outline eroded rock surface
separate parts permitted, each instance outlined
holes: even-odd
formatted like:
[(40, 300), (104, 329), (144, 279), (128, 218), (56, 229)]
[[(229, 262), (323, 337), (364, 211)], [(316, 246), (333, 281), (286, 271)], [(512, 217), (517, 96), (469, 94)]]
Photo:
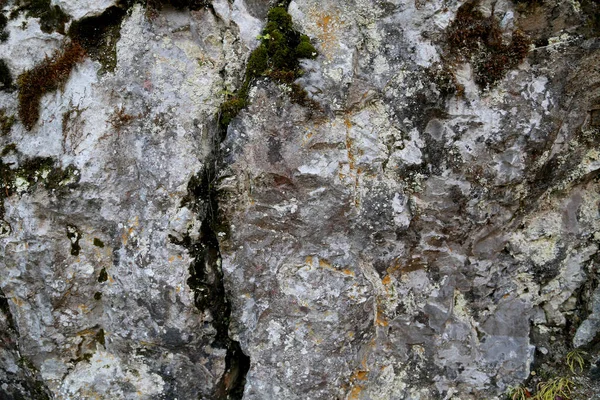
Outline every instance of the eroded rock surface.
[[(263, 0), (213, 1), (190, 9), (163, 4), (160, 9), (127, 2), (52, 1), (71, 18), (63, 32), (43, 32), (40, 20), (22, 11), (7, 22), (8, 39), (0, 43), (0, 53), (16, 83), (0, 91), (2, 201), (0, 233), (0, 393), (7, 398), (198, 399), (498, 399), (521, 383), (533, 390), (539, 381), (567, 375), (573, 382), (573, 399), (600, 396), (597, 368), (600, 316), (597, 272), (600, 241), (600, 152), (600, 49), (598, 8), (595, 2), (474, 3), (479, 25), (464, 34), (467, 41), (486, 31), (468, 55), (452, 53), (447, 34), (466, 3), (437, 1), (295, 0), (285, 4), (297, 30), (310, 37), (319, 55), (301, 62), (304, 74), (295, 82), (306, 89), (310, 102), (298, 102), (290, 85), (266, 76), (251, 80), (247, 107), (224, 129), (219, 124), (220, 105), (234, 96), (245, 76), (245, 62), (260, 41), (268, 9), (276, 4)], [(63, 49), (67, 42), (81, 40), (89, 55), (74, 67), (65, 86), (42, 97), (38, 122), (28, 131), (18, 119), (19, 76)], [(525, 56), (499, 64), (488, 52), (513, 38), (516, 31), (531, 41)], [(576, 347), (586, 351), (582, 368), (569, 369), (564, 357)], [(102, 40), (92, 40), (89, 31), (97, 22)], [(488, 67), (497, 79), (474, 79)], [(21, 3), (3, 2), (6, 16)]]
[[(216, 342), (215, 316), (194, 307), (194, 296), (188, 286), (189, 268), (193, 261), (186, 248), (174, 243), (169, 237), (198, 236), (204, 210), (195, 213), (182, 204), (191, 178), (206, 168), (207, 156), (212, 152), (215, 117), (225, 88), (234, 84), (249, 50), (239, 39), (237, 26), (227, 25), (207, 9), (191, 12), (165, 10), (150, 21), (143, 6), (132, 6), (121, 25), (115, 73), (98, 74), (102, 64), (88, 59), (75, 67), (65, 88), (42, 97), (40, 121), (29, 133), (17, 122), (2, 142), (16, 144), (3, 155), (3, 162), (15, 170), (34, 157), (48, 157), (54, 164), (32, 172), (34, 179), (15, 178), (14, 194), (4, 199), (4, 219), (11, 232), (2, 238), (2, 289), (9, 300), (12, 316), (19, 333), (18, 344), (21, 359), (34, 366), (55, 398), (212, 398), (225, 371), (227, 350)], [(58, 181), (53, 188), (41, 184), (42, 178), (54, 169), (72, 166), (74, 179)], [(60, 45), (55, 34), (45, 35), (38, 31), (38, 40), (49, 41), (49, 47), (36, 49), (39, 53)], [(16, 93), (1, 95), (8, 114), (16, 113)], [(12, 72), (19, 74), (18, 64), (29, 68), (39, 60), (22, 55)], [(15, 27), (9, 36), (18, 44), (21, 32)]]
[[(581, 301), (583, 283), (594, 278), (598, 244), (597, 129), (590, 125), (590, 112), (598, 100), (598, 90), (584, 91), (577, 77), (587, 71), (592, 82), (598, 82), (597, 69), (588, 63), (599, 58), (595, 40), (576, 34), (553, 40), (554, 47), (532, 45), (529, 57), (493, 88), (480, 88), (474, 83), (471, 63), (451, 66), (462, 93), (445, 94), (446, 87), (435, 79), (447, 54), (442, 53), (445, 31), (461, 4), (437, 2), (326, 2), (296, 1), (289, 8), (301, 30), (318, 39), (321, 58), (304, 64), (307, 72), (301, 80), (325, 110), (319, 115), (291, 103), (284, 89), (266, 81), (257, 83), (251, 106), (229, 128), (224, 148), (229, 169), (224, 175), (222, 202), (232, 230), (223, 242), (224, 269), (230, 276), (239, 320), (235, 328), (253, 363), (248, 376), (247, 398), (350, 398), (391, 399), (492, 398), (529, 377), (533, 367), (560, 355), (545, 356), (535, 349), (543, 345), (564, 356), (579, 319), (587, 313)], [(535, 12), (499, 2), (493, 11), (507, 31), (532, 28), (515, 16)], [(594, 343), (587, 326), (598, 326), (593, 311), (576, 336), (576, 345)], [(481, 7), (489, 16), (491, 5)]]

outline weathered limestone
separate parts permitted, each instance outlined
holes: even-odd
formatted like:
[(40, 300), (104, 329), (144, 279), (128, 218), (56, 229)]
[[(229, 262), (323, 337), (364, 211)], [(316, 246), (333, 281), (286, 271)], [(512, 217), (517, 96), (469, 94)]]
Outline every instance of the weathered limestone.
[[(52, 0), (75, 21), (121, 6), (125, 13), (116, 42), (114, 71), (99, 62), (107, 53), (92, 54), (74, 68), (65, 86), (42, 97), (38, 123), (29, 131), (17, 120), (0, 139), (3, 211), (0, 215), (0, 394), (8, 398), (195, 399), (227, 398), (262, 399), (497, 399), (524, 381), (531, 389), (546, 376), (569, 376), (574, 382), (573, 399), (600, 396), (600, 385), (590, 372), (597, 358), (600, 312), (597, 272), (600, 237), (599, 134), (600, 82), (598, 33), (589, 17), (593, 4), (550, 1), (538, 6), (502, 1), (483, 1), (479, 8), (486, 19), (495, 17), (506, 41), (519, 28), (532, 40), (528, 56), (492, 87), (481, 88), (473, 77), (482, 60), (448, 54), (447, 31), (463, 2), (448, 1), (293, 0), (287, 7), (297, 30), (309, 36), (319, 53), (315, 60), (303, 60), (300, 83), (318, 107), (295, 104), (291, 87), (264, 76), (251, 83), (248, 106), (222, 131), (218, 124), (220, 105), (239, 89), (250, 52), (257, 46), (271, 1), (261, 0), (217, 0), (195, 12), (164, 7), (157, 13), (133, 2)], [(43, 33), (38, 20), (23, 13), (7, 23), (8, 39), (0, 44), (0, 54), (15, 79), (61, 49), (70, 38), (58, 32)], [(18, 116), (19, 87), (0, 91), (0, 117)], [(576, 375), (567, 368), (565, 355), (575, 347), (586, 350), (584, 369)], [(17, 6), (9, 1), (4, 6), (5, 16)]]

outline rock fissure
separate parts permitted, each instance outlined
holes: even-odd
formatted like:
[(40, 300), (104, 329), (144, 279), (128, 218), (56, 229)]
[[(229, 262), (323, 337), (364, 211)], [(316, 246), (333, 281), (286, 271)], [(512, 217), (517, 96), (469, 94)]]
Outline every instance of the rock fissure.
[(85, 50), (87, 56), (101, 63), (102, 67), (99, 73), (108, 72), (114, 72), (117, 63), (116, 48), (117, 43), (120, 38), (120, 32), (121, 24), (130, 7), (129, 1), (119, 1), (117, 5), (106, 9), (101, 15), (84, 18), (77, 21), (73, 22), (69, 28), (68, 35), (73, 41), (81, 45)]
[(232, 307), (225, 284), (221, 263), (221, 254), (217, 234), (223, 234), (226, 226), (220, 219), (216, 184), (218, 164), (219, 144), (215, 144), (212, 155), (206, 161), (204, 169), (191, 179), (188, 185), (188, 194), (184, 200), (184, 204), (193, 210), (199, 215), (204, 215), (198, 234), (195, 240), (188, 234), (181, 239), (170, 236), (171, 241), (186, 248), (192, 258), (187, 283), (194, 294), (194, 303), (199, 310), (209, 312), (212, 319), (212, 324), (216, 331), (213, 342), (213, 346), (226, 349), (225, 370), (215, 387), (213, 394), (215, 399), (225, 399), (238, 400), (243, 398), (246, 375), (250, 367), (250, 359), (242, 350), (239, 342), (230, 337), (229, 330), (231, 318)]
[(227, 349), (225, 372), (216, 386), (215, 397), (221, 399), (239, 399), (243, 397), (246, 375), (250, 367), (250, 359), (242, 350), (240, 344), (229, 336), (229, 326), (231, 315), (231, 304), (224, 284), (218, 235), (227, 236), (227, 223), (222, 221), (219, 212), (217, 183), (219, 168), (223, 162), (220, 156), (220, 144), (226, 140), (228, 124), (246, 104), (249, 90), (255, 79), (263, 74), (277, 81), (290, 85), (292, 94), (291, 99), (299, 104), (315, 106), (309, 100), (305, 91), (297, 84), (292, 82), (300, 76), (299, 58), (315, 58), (317, 54), (308, 37), (293, 29), (291, 17), (281, 3), (269, 10), (267, 25), (261, 37), (261, 44), (250, 56), (241, 88), (235, 98), (225, 101), (221, 106), (216, 130), (218, 140), (213, 139), (212, 155), (206, 160), (204, 169), (193, 178), (188, 185), (188, 194), (184, 202), (197, 212), (204, 214), (198, 239), (194, 240), (188, 235), (179, 240), (171, 236), (172, 242), (184, 246), (193, 258), (189, 271), (188, 285), (193, 290), (195, 304), (198, 309), (210, 311), (217, 332), (214, 343)]

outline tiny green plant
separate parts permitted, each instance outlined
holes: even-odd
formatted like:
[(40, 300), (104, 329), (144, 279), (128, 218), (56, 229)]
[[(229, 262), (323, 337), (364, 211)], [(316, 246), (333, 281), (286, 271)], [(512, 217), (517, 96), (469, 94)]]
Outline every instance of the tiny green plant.
[(585, 362), (584, 357), (588, 353), (579, 349), (574, 349), (568, 353), (566, 357), (566, 361), (571, 373), (575, 374), (578, 372), (582, 372), (584, 368)]
[(508, 399), (513, 400), (526, 400), (531, 397), (530, 393), (526, 388), (522, 386), (520, 386), (513, 388), (514, 387), (509, 388), (508, 393)]
[(221, 94), (225, 96), (227, 98), (231, 97), (235, 95), (236, 94), (226, 89), (224, 89), (220, 91), (219, 94)]
[(538, 386), (538, 390), (533, 400), (556, 400), (557, 397), (568, 398), (572, 390), (574, 383), (571, 379), (564, 377), (557, 377), (545, 382), (541, 382)]

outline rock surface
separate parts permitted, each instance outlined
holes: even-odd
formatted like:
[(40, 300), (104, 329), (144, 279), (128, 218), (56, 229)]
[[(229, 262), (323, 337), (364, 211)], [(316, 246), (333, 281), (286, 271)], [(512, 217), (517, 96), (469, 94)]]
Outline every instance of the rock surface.
[[(225, 128), (219, 126), (220, 106), (242, 85), (247, 58), (257, 45), (271, 3), (266, 0), (216, 0), (194, 10), (166, 7), (156, 10), (128, 2), (78, 2), (52, 1), (71, 17), (70, 27), (91, 16), (103, 38), (71, 72), (66, 85), (42, 96), (38, 123), (29, 131), (19, 121), (19, 76), (60, 51), (76, 35), (42, 31), (39, 19), (22, 12), (7, 23), (8, 40), (0, 43), (0, 54), (17, 83), (0, 92), (1, 161), (0, 292), (0, 392), (2, 398), (201, 399), (498, 399), (521, 383), (533, 390), (538, 381), (568, 375), (573, 381), (574, 398), (600, 397), (600, 382), (593, 372), (600, 341), (600, 299), (597, 274), (600, 239), (600, 25), (596, 2), (483, 2), (476, 7), (485, 27), (498, 27), (502, 44), (521, 31), (532, 41), (525, 59), (498, 66), (489, 53), (458, 57), (447, 39), (466, 3), (453, 1), (293, 0), (286, 7), (297, 29), (311, 38), (319, 56), (301, 62), (304, 73), (297, 81), (312, 101), (298, 105), (291, 86), (265, 76), (252, 81), (247, 107)], [(576, 347), (586, 351), (582, 370), (568, 368), (565, 358)], [(485, 88), (476, 78), (485, 72), (499, 73), (502, 78)], [(10, 0), (3, 5), (6, 17), (19, 5)]]

